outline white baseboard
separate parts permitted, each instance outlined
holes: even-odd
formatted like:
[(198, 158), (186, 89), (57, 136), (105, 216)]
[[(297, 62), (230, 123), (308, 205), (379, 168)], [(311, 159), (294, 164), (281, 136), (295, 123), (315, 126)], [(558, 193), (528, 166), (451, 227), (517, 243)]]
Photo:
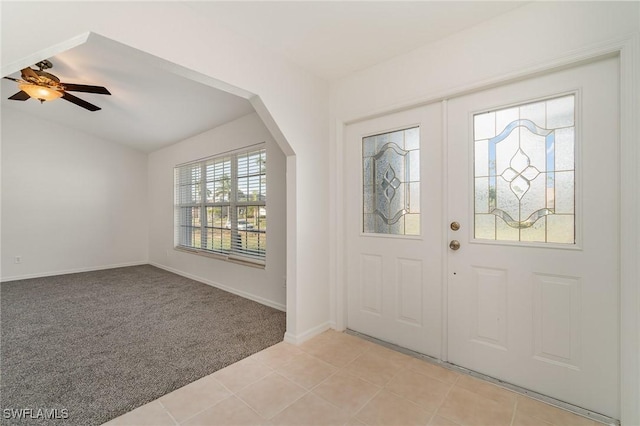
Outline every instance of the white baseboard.
[(295, 335), (289, 332), (285, 332), (284, 341), (291, 344), (295, 345), (299, 345), (307, 341), (329, 329), (332, 328), (330, 322), (325, 322), (302, 333), (297, 335)]
[(4, 277), (0, 279), (0, 282), (7, 282), (28, 279), (45, 277), (62, 275), (78, 273), (95, 271), (118, 268), (124, 267), (145, 265), (149, 262), (145, 260), (145, 261), (128, 262), (126, 263), (98, 266), (79, 268), (64, 270), (22, 275), (18, 276)]
[(228, 292), (270, 307), (286, 312), (286, 306), (258, 296), (221, 284), (211, 280), (188, 273), (154, 262), (149, 262), (151, 265), (190, 279), (215, 287)]

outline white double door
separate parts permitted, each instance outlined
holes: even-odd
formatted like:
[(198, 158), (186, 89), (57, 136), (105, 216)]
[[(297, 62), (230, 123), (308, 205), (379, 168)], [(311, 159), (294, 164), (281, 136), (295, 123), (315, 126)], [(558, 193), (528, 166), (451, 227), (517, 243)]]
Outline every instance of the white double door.
[[(619, 418), (619, 254), (618, 61), (612, 58), (349, 125), (345, 134), (345, 252), (348, 328), (615, 418)], [(408, 190), (381, 162), (379, 171), (363, 170), (370, 150), (390, 147), (381, 143), (363, 146), (372, 136), (419, 127), (419, 190)], [(401, 201), (401, 214), (419, 214), (419, 236), (396, 234), (405, 228), (387, 224), (399, 216), (379, 212), (375, 207), (398, 192), (412, 199)], [(403, 146), (393, 149), (408, 158)], [(371, 193), (370, 185), (383, 185)], [(418, 167), (414, 157), (410, 167)]]

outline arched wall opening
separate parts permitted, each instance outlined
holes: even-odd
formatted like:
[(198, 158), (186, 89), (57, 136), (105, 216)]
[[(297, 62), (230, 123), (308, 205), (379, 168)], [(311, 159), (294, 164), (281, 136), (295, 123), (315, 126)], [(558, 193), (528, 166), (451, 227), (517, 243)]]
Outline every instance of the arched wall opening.
[[(20, 60), (2, 67), (2, 76), (11, 75), (42, 60), (51, 58), (61, 75), (72, 70), (86, 80), (110, 87), (113, 96), (99, 101), (103, 109), (98, 116), (82, 116), (83, 110), (69, 112), (68, 105), (45, 105), (41, 108), (28, 102), (3, 108), (5, 119), (11, 120), (29, 108), (28, 119), (49, 121), (57, 125), (74, 127), (77, 121), (103, 120), (104, 134), (96, 121), (93, 126), (83, 128), (80, 123), (74, 131), (85, 132), (98, 139), (120, 145), (136, 159), (138, 165), (145, 163), (146, 172), (138, 185), (137, 200), (136, 229), (123, 245), (135, 240), (136, 249), (117, 256), (83, 256), (79, 253), (70, 253), (71, 263), (61, 260), (40, 264), (37, 259), (46, 257), (45, 246), (34, 244), (35, 252), (23, 253), (25, 261), (18, 269), (12, 260), (20, 244), (29, 245), (27, 241), (13, 239), (8, 231), (13, 228), (10, 217), (5, 217), (1, 279), (6, 280), (144, 263), (150, 263), (274, 307), (287, 311), (287, 332), (295, 334), (296, 320), (296, 154), (259, 95), (94, 33), (86, 33), (27, 56)], [(172, 168), (177, 164), (232, 149), (242, 143), (229, 140), (235, 133), (241, 141), (264, 137), (269, 149), (273, 152), (274, 175), (282, 184), (275, 187), (270, 209), (277, 213), (278, 219), (269, 246), (276, 255), (269, 254), (267, 267), (260, 269), (173, 251), (172, 226), (173, 179)], [(150, 97), (154, 106), (166, 109), (174, 103), (186, 113), (183, 120), (168, 115), (155, 118), (145, 107), (146, 95), (135, 91), (155, 87), (166, 95), (165, 100)], [(154, 132), (174, 123), (179, 127), (201, 115), (201, 121), (193, 121), (193, 129), (171, 135), (169, 130), (154, 141)], [(236, 98), (231, 112), (199, 100), (210, 96), (222, 100)], [(116, 131), (133, 124), (147, 129), (138, 137), (119, 135)], [(129, 75), (117, 66), (120, 60), (127, 62), (134, 75)], [(175, 84), (184, 96), (168, 95), (170, 84)], [(13, 82), (3, 80), (3, 93), (14, 89)], [(207, 121), (206, 115), (220, 114), (218, 121)], [(91, 69), (100, 71), (91, 75)]]

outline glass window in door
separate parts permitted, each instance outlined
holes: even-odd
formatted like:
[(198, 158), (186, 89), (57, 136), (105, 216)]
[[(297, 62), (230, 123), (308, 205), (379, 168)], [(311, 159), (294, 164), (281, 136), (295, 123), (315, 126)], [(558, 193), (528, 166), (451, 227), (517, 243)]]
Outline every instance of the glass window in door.
[(420, 235), (420, 139), (418, 126), (401, 130), (365, 137), (362, 142), (363, 164), (363, 232), (377, 234), (410, 235)]
[(482, 113), (474, 114), (474, 157), (475, 239), (482, 240), (575, 244), (575, 95), (567, 95), (551, 99)]

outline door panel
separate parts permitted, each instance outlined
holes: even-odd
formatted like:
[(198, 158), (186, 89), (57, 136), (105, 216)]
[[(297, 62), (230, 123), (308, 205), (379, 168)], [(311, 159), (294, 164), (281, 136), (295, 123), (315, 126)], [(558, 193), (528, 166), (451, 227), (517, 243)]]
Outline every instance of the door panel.
[[(433, 104), (349, 125), (345, 131), (345, 246), (349, 328), (614, 418), (619, 418), (619, 282), (618, 81), (618, 58), (612, 58), (451, 99), (446, 102), (446, 157), (443, 153), (441, 104)], [(442, 294), (443, 259), (446, 264), (446, 294)], [(442, 335), (442, 308), (446, 308), (446, 329)], [(456, 221), (460, 226), (443, 227)]]
[(435, 104), (350, 125), (346, 129), (345, 207), (348, 301), (348, 328), (414, 350), (437, 357), (441, 357), (441, 310), (442, 250), (443, 234), (441, 230), (442, 214), (441, 191), (442, 169), (441, 128), (441, 107)]
[(453, 99), (448, 102), (448, 220), (462, 223), (460, 231), (449, 231), (449, 238), (460, 241), (460, 249), (448, 251), (448, 357), (450, 362), (615, 418), (619, 417), (618, 235), (618, 62), (613, 58)]

